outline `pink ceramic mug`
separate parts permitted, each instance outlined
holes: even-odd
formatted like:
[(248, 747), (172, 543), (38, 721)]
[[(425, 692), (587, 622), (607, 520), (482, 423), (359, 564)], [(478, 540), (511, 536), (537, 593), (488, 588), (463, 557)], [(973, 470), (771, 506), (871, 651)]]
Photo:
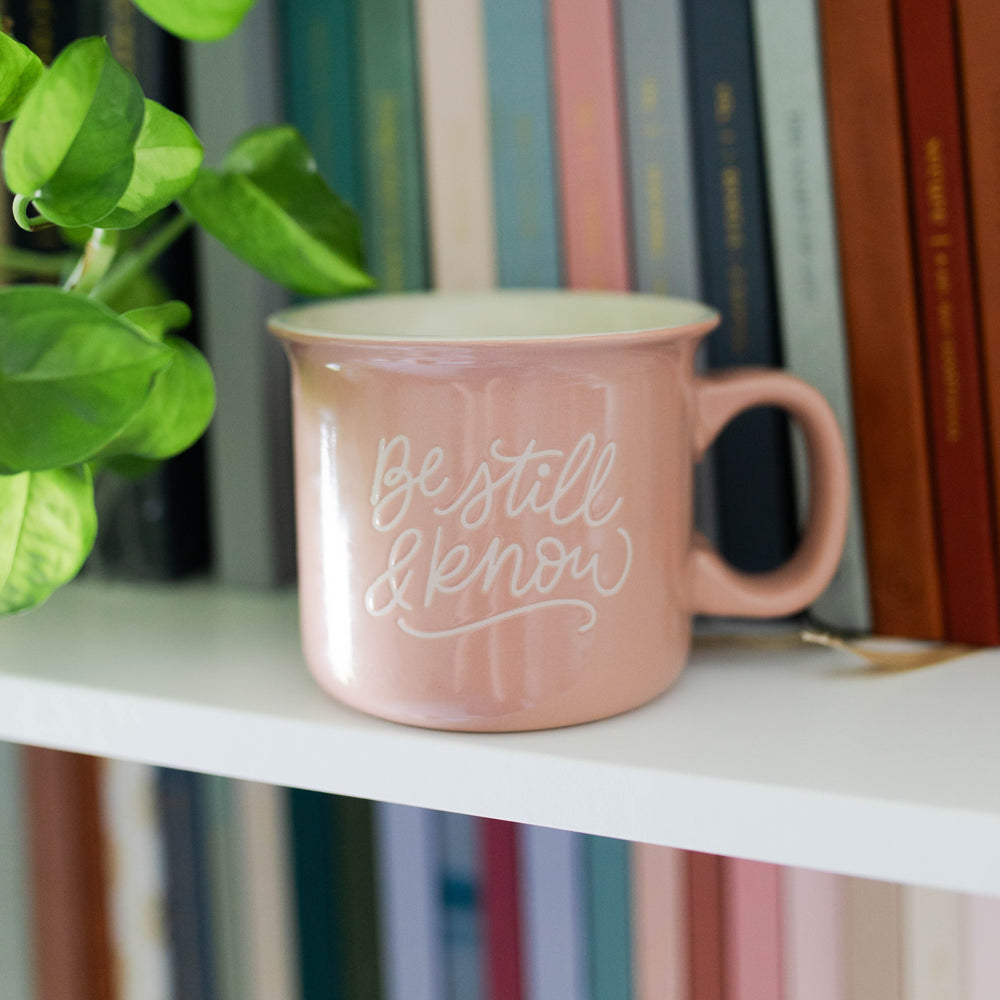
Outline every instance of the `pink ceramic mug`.
[[(760, 370), (700, 377), (693, 366), (699, 341), (718, 323), (718, 314), (700, 303), (637, 294), (541, 291), (361, 297), (287, 310), (270, 322), (290, 354), (293, 377), (300, 606), (304, 653), (321, 686), (351, 706), (388, 719), (442, 729), (498, 731), (557, 727), (620, 713), (656, 697), (678, 677), (688, 655), (692, 614), (779, 616), (804, 608), (825, 587), (837, 566), (847, 519), (848, 474), (843, 446), (832, 411), (816, 390), (784, 373)], [(813, 504), (803, 542), (790, 562), (772, 573), (748, 577), (727, 566), (692, 527), (693, 467), (725, 424), (743, 409), (766, 404), (784, 407), (801, 423), (811, 458)]]

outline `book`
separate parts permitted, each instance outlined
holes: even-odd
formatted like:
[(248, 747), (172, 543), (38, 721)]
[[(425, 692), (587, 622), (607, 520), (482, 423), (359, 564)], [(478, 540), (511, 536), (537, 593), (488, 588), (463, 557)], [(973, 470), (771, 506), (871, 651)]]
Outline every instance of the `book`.
[(550, 74), (550, 46), (546, 0), (483, 0), (492, 161), (493, 191), (499, 283), (507, 287), (559, 287), (561, 280), (560, 226), (556, 187), (555, 141)]
[(494, 1000), (521, 1000), (524, 994), (522, 977), (523, 965), (521, 953), (521, 899), (519, 875), (519, 841), (517, 824), (497, 819), (482, 819), (484, 929), (488, 994)]
[(724, 942), (726, 993), (727, 1000), (782, 1000), (785, 996), (783, 972), (783, 923), (781, 867), (774, 864), (744, 859), (726, 858), (723, 865), (724, 905)]
[(171, 975), (175, 995), (186, 1000), (214, 1000), (216, 995), (208, 896), (209, 868), (202, 815), (203, 802), (198, 786), (199, 776), (191, 772), (168, 768), (156, 768), (156, 804), (164, 846), (166, 869), (166, 901)]
[(994, 530), (1000, 537), (1000, 283), (995, 279), (1000, 270), (1000, 156), (997, 152), (998, 119), (996, 110), (1000, 103), (1000, 77), (996, 55), (1000, 48), (1000, 29), (993, 4), (986, 0), (958, 0), (956, 7), (959, 36), (959, 55), (970, 202), (980, 339), (989, 435), (994, 508)]
[(788, 865), (782, 870), (781, 878), (783, 980), (785, 1000), (847, 1000), (845, 957), (845, 888), (843, 876)]
[(35, 985), (37, 1000), (113, 1000), (115, 983), (111, 950), (106, 849), (100, 802), (101, 761), (96, 757), (31, 746), (24, 750), (27, 786), (27, 819), (29, 832), (31, 909), (33, 918), (32, 936), (35, 944)]
[(634, 843), (631, 852), (631, 908), (633, 983), (635, 1000), (687, 1000), (691, 996), (687, 944), (687, 918), (686, 853), (680, 849), (643, 843)]
[(483, 14), (481, 0), (415, 0), (420, 75), (420, 87), (432, 286), (444, 290), (479, 290), (496, 285), (497, 269)]
[(881, 634), (933, 639), (944, 636), (943, 604), (930, 473), (925, 399), (906, 182), (892, 8), (889, 0), (821, 0), (819, 8), (841, 269), (874, 631)]
[(954, 641), (985, 645), (1000, 644), (1000, 595), (990, 478), (987, 466), (986, 429), (973, 283), (952, 0), (897, 0), (897, 18), (911, 210), (913, 216), (931, 442), (931, 467), (935, 491), (947, 638)]
[(687, 942), (691, 1000), (728, 1000), (724, 951), (724, 858), (706, 853), (691, 851), (687, 855), (686, 890), (688, 905), (688, 931)]
[(103, 762), (100, 794), (105, 841), (108, 853), (107, 868), (111, 948), (113, 957), (114, 997), (118, 1000), (172, 1000), (174, 995), (167, 913), (166, 854), (157, 801), (157, 780), (155, 768), (141, 763), (109, 759)]
[(845, 880), (845, 965), (848, 997), (852, 1000), (902, 1000), (902, 966), (901, 887), (891, 883), (848, 876)]
[(240, 867), (246, 911), (248, 1000), (298, 1000), (301, 994), (298, 972), (288, 820), (288, 799), (284, 789), (259, 782), (239, 781), (234, 783), (234, 794), (240, 832)]
[[(196, 238), (199, 311), (204, 350), (216, 376), (217, 410), (206, 439), (210, 488), (209, 493), (213, 572), (220, 581), (241, 585), (274, 586), (293, 582), (295, 566), (290, 381), (287, 361), (280, 345), (266, 330), (266, 318), (287, 302), (286, 293), (238, 260), (201, 230)], [(250, 127), (283, 120), (279, 100), (279, 58), (274, 6), (271, 0), (258, 0), (236, 32), (221, 42), (190, 44), (185, 49), (191, 123), (206, 146), (206, 164), (217, 164), (233, 139)]]
[(631, 283), (620, 102), (617, 28), (612, 0), (549, 0), (552, 87), (553, 85), (565, 280), (571, 288), (627, 291)]
[(966, 1000), (964, 955), (963, 896), (957, 892), (914, 886), (905, 886), (901, 888), (902, 960), (902, 993), (905, 1000)]
[(587, 950), (585, 864), (582, 834), (532, 825), (524, 825), (519, 828), (520, 842), (520, 871), (523, 905), (522, 934), (522, 952), (524, 963), (524, 995), (529, 1000), (547, 1000), (556, 996), (562, 1000), (591, 1000)]
[(411, 0), (370, 0), (356, 5), (358, 120), (363, 198), (361, 208), (368, 267), (382, 292), (394, 292), (425, 288), (428, 281), (424, 192), (414, 14)]
[(593, 1000), (632, 1000), (631, 900), (630, 886), (631, 878), (630, 843), (617, 839), (589, 835), (584, 838), (584, 852), (586, 867), (588, 942), (591, 994)]
[(964, 970), (965, 1000), (996, 1000), (1000, 995), (1000, 955), (996, 947), (996, 941), (1000, 939), (1000, 898), (977, 895), (969, 895), (964, 898), (963, 913), (964, 932), (962, 961)]
[[(809, 611), (829, 628), (865, 634), (872, 628), (849, 370), (830, 169), (817, 11), (812, 0), (752, 0), (751, 4), (774, 256), (783, 361), (786, 369), (817, 388), (834, 409), (849, 458), (852, 489), (847, 536), (839, 566), (830, 584)], [(798, 518), (802, 524), (809, 514), (809, 462), (798, 438), (793, 452)]]
[(275, 93), (283, 93), (285, 114), (304, 136), (314, 155), (319, 172), (338, 195), (357, 210), (363, 203), (363, 176), (360, 163), (357, 57), (355, 7), (351, 0), (276, 0), (277, 29), (275, 33), (281, 49), (279, 74), (282, 86)]
[(482, 844), (482, 821), (475, 817), (452, 813), (442, 813), (439, 818), (441, 843), (440, 891), (443, 908), (443, 922), (447, 987), (445, 996), (453, 1000), (485, 1000), (488, 988), (485, 947), (483, 899)]
[[(719, 309), (723, 321), (708, 339), (708, 358), (712, 369), (757, 365), (779, 368), (782, 364), (759, 122), (749, 0), (688, 0), (685, 7), (697, 188), (696, 194), (705, 302)], [(786, 415), (772, 408), (759, 408), (743, 414), (730, 424), (712, 449), (717, 499), (720, 551), (741, 571), (770, 571), (790, 556), (796, 536)]]
[(419, 807), (380, 802), (375, 804), (375, 837), (379, 876), (377, 884), (379, 896), (380, 943), (385, 991), (388, 1000), (439, 1000), (446, 995), (446, 975), (444, 949), (443, 909), (440, 904), (441, 843), (438, 834), (440, 817), (434, 811)]
[(35, 947), (32, 936), (29, 864), (29, 832), (26, 807), (26, 778), (24, 766), (25, 751), (15, 744), (0, 741), (0, 874), (0, 970), (3, 970), (4, 1000), (36, 1000), (34, 958)]

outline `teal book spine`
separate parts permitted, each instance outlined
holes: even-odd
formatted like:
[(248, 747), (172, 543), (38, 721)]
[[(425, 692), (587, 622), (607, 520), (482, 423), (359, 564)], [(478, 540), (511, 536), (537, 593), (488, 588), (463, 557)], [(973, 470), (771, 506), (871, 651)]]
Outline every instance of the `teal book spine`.
[(29, 893), (29, 862), (25, 780), (21, 747), (8, 743), (0, 743), (0, 965), (4, 1000), (31, 1000), (35, 997), (34, 980), (34, 954), (31, 905)]
[(411, 0), (363, 0), (356, 8), (359, 140), (364, 197), (360, 207), (369, 268), (382, 292), (398, 292), (424, 289), (428, 283), (426, 236), (426, 215), (421, 136), (414, 13)]
[(481, 826), (481, 820), (466, 815), (443, 813), (440, 817), (442, 873), (441, 882), (447, 987), (447, 1000), (487, 1000), (484, 945)]
[(303, 133), (314, 155), (319, 172), (338, 195), (356, 209), (362, 204), (363, 194), (358, 152), (358, 106), (356, 96), (355, 12), (350, 0), (283, 0), (278, 5), (282, 84), (284, 89), (285, 112), (289, 121)]
[(484, 0), (484, 10), (499, 283), (509, 287), (558, 287), (561, 281), (560, 236), (550, 79), (550, 49), (546, 5), (542, 0)]
[(596, 836), (587, 836), (584, 843), (591, 1000), (629, 1000), (633, 997), (631, 927), (630, 850), (628, 841)]
[[(685, 9), (695, 156), (696, 196), (701, 244), (704, 299), (722, 313), (722, 324), (709, 336), (708, 349), (711, 368), (750, 366), (781, 367), (782, 363), (758, 104), (749, 0), (686, 0)], [(735, 418), (713, 448), (721, 553), (743, 571), (769, 571), (789, 558), (797, 538), (787, 417), (771, 408), (758, 408)]]

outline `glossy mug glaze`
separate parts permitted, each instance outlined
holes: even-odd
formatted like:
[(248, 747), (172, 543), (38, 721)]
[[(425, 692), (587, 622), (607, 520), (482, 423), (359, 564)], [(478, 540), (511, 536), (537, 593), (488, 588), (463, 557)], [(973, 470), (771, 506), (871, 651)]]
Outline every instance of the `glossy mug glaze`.
[[(530, 291), (360, 297), (287, 310), (270, 321), (290, 356), (293, 376), (299, 583), (303, 648), (311, 671), (325, 690), (358, 709), (399, 722), (444, 729), (498, 731), (556, 727), (614, 715), (649, 701), (675, 682), (688, 656), (692, 614), (778, 616), (801, 610), (827, 585), (839, 560), (847, 519), (848, 469), (835, 418), (819, 392), (785, 373), (762, 370), (699, 377), (694, 366), (699, 341), (718, 324), (718, 314), (700, 303), (640, 294)], [(772, 573), (749, 577), (731, 570), (693, 528), (693, 467), (725, 424), (738, 412), (764, 403), (785, 407), (802, 425), (811, 458), (813, 503), (804, 539), (793, 559)]]

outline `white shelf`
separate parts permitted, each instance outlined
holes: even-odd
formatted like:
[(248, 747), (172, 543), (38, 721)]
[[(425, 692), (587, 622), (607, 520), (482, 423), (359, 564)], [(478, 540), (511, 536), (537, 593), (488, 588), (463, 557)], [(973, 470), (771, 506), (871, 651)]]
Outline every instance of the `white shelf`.
[(678, 686), (649, 706), (617, 718), (568, 729), (527, 734), (452, 734), (409, 728), (364, 716), (333, 701), (312, 682), (299, 651), (295, 594), (227, 590), (205, 583), (175, 587), (115, 586), (85, 582), (68, 587), (37, 612), (0, 622), (0, 738), (201, 771), (898, 881), (1000, 895), (1000, 655), (993, 650), (913, 673), (871, 676), (847, 655), (811, 647), (698, 651)]

